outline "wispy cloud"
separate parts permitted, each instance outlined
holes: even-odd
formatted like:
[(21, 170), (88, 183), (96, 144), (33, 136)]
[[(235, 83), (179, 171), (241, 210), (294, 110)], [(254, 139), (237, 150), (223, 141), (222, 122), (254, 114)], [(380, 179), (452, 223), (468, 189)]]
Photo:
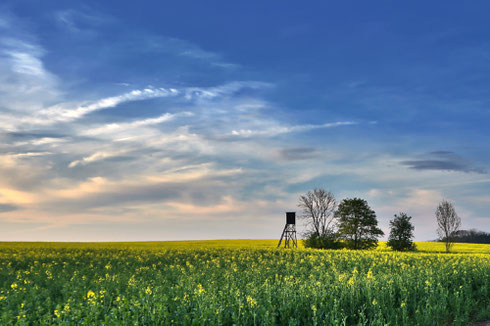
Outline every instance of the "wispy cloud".
[(185, 40), (177, 38), (160, 36), (158, 37), (147, 38), (146, 41), (153, 51), (158, 51), (165, 52), (188, 58), (200, 60), (214, 66), (229, 70), (233, 70), (241, 67), (238, 64), (226, 61), (221, 54), (211, 51), (206, 50), (195, 44)]
[(343, 126), (356, 125), (356, 122), (348, 121), (342, 121), (338, 122), (328, 123), (317, 125), (310, 125), (312, 124), (303, 125), (283, 126), (279, 125), (274, 127), (259, 130), (259, 129), (254, 130), (248, 129), (232, 130), (231, 135), (234, 136), (246, 137), (261, 136), (274, 136), (282, 134), (297, 132), (304, 132), (317, 129), (330, 128)]
[(78, 165), (83, 165), (98, 161), (99, 161), (112, 157), (118, 156), (123, 154), (127, 152), (124, 150), (120, 150), (118, 151), (99, 151), (92, 154), (79, 160), (74, 161), (69, 164), (70, 169), (71, 168), (75, 167)]
[[(16, 130), (20, 128), (24, 129), (28, 126), (47, 126), (59, 123), (68, 123), (79, 119), (91, 113), (101, 110), (116, 107), (123, 103), (158, 98), (183, 96), (186, 101), (204, 101), (231, 95), (243, 89), (260, 89), (272, 86), (268, 83), (249, 81), (241, 81), (239, 82), (233, 82), (214, 87), (189, 87), (180, 89), (172, 88), (158, 88), (150, 87), (142, 89), (138, 89), (115, 96), (108, 97), (89, 102), (77, 103), (62, 103), (42, 109), (27, 116), (13, 113), (0, 116), (8, 130)], [(111, 124), (91, 131), (97, 133), (103, 133), (105, 128), (108, 132), (111, 128), (118, 129), (125, 127), (135, 127), (155, 124), (172, 119), (178, 116), (189, 116), (191, 112), (183, 112), (176, 114), (165, 114), (159, 117), (138, 121), (131, 124)]]
[(0, 107), (23, 112), (33, 112), (40, 109), (46, 104), (58, 98), (60, 94), (58, 87), (58, 81), (55, 75), (46, 70), (45, 66), (41, 60), (45, 52), (44, 49), (33, 41), (27, 36), (21, 35), (15, 38), (10, 35), (11, 28), (7, 27), (5, 31), (0, 28), (0, 72)]
[(115, 107), (120, 104), (126, 102), (144, 100), (154, 98), (174, 96), (178, 95), (178, 91), (172, 88), (168, 89), (162, 88), (146, 88), (142, 90), (134, 90), (121, 95), (104, 98), (91, 103), (88, 103), (72, 107), (68, 104), (57, 105), (40, 111), (38, 117), (34, 120), (36, 124), (48, 124), (58, 122), (69, 122), (80, 118), (85, 115), (98, 110)]
[(8, 153), (4, 156), (15, 158), (31, 157), (49, 155), (54, 153), (51, 152), (28, 152), (24, 153)]
[(30, 75), (38, 77), (42, 77), (46, 74), (41, 60), (32, 53), (16, 51), (5, 51), (4, 53), (11, 57), (12, 69), (15, 73)]
[(112, 135), (116, 132), (132, 130), (138, 128), (150, 126), (160, 124), (164, 122), (170, 121), (178, 117), (188, 117), (194, 114), (191, 112), (179, 112), (174, 114), (166, 113), (158, 117), (139, 120), (134, 121), (125, 123), (114, 123), (106, 124), (102, 126), (86, 130), (81, 132), (82, 135), (95, 136), (95, 135), (110, 134)]
[(106, 15), (102, 15), (101, 13), (86, 9), (82, 11), (73, 9), (67, 9), (65, 10), (60, 10), (55, 12), (54, 16), (57, 22), (64, 28), (71, 32), (78, 33), (94, 33), (94, 27), (114, 20), (111, 17)]
[(225, 96), (233, 95), (239, 91), (248, 89), (255, 90), (267, 89), (273, 87), (273, 84), (265, 82), (255, 81), (232, 81), (234, 82), (229, 82), (222, 85), (211, 87), (187, 87), (184, 91), (186, 100), (208, 100)]

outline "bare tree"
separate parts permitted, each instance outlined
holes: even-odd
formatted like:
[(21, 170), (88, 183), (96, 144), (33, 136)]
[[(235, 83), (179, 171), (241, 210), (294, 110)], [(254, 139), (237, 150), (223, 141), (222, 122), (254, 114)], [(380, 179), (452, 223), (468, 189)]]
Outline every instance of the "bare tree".
[(323, 189), (314, 189), (313, 191), (309, 191), (304, 195), (300, 196), (298, 207), (302, 208), (302, 213), (301, 218), (307, 220), (307, 224), (312, 228), (308, 232), (317, 234), (317, 235), (322, 237), (326, 235), (333, 234), (334, 220), (334, 215), (337, 205), (334, 195), (330, 192)]
[(444, 200), (437, 206), (435, 214), (438, 226), (437, 232), (440, 237), (445, 243), (446, 248), (446, 252), (449, 252), (453, 243), (453, 237), (459, 229), (461, 224), (461, 220), (459, 216), (458, 216), (452, 203)]

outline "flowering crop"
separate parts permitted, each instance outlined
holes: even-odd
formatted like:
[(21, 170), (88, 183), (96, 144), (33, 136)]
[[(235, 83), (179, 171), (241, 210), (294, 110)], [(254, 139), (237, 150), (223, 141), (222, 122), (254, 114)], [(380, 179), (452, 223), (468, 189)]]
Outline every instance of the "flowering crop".
[(400, 253), (388, 251), (356, 251), (280, 250), (267, 247), (267, 239), (255, 242), (250, 241), (235, 245), (231, 242), (223, 242), (221, 247), (214, 242), (202, 242), (200, 247), (194, 242), (164, 243), (74, 244), (30, 244), (0, 243), (0, 325), (56, 324), (92, 324), (187, 325), (195, 324), (214, 325), (319, 325), (444, 325), (449, 323), (463, 325), (473, 318), (490, 318), (490, 256), (486, 253), (445, 254), (441, 253)]

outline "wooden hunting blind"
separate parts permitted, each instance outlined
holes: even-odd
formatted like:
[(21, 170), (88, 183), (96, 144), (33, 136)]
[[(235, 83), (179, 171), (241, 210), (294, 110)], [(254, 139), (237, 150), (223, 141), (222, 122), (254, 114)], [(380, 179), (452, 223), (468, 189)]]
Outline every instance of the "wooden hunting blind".
[(281, 245), (282, 240), (284, 239), (284, 248), (290, 248), (290, 242), (291, 240), (291, 245), (293, 248), (297, 247), (296, 226), (295, 228), (296, 222), (296, 212), (286, 212), (286, 224), (284, 228), (279, 242), (277, 247), (278, 249)]

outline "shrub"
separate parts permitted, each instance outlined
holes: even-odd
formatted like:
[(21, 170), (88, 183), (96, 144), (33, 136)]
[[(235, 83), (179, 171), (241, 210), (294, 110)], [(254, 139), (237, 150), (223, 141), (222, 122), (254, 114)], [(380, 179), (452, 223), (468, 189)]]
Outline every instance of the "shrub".
[(316, 233), (312, 233), (308, 235), (304, 241), (304, 245), (306, 248), (325, 249), (341, 249), (344, 247), (342, 242), (338, 240), (332, 235), (328, 235), (320, 236)]

